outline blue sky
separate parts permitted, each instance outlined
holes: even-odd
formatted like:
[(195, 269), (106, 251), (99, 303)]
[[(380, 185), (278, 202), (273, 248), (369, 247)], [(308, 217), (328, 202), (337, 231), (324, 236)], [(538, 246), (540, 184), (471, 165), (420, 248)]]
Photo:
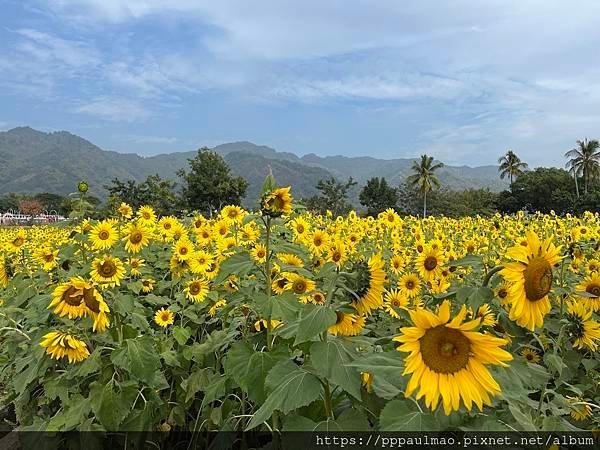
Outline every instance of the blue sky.
[(600, 40), (600, 1), (445, 1), (331, 0), (202, 1), (198, 0), (0, 0), (0, 130), (26, 124), (42, 130), (67, 130), (85, 137), (105, 149), (146, 155), (189, 150), (242, 139), (297, 153), (368, 155), (384, 158), (413, 157), (425, 152), (451, 164), (491, 164), (510, 147), (531, 165), (564, 165), (563, 155), (580, 137), (600, 137), (600, 67), (596, 57)]

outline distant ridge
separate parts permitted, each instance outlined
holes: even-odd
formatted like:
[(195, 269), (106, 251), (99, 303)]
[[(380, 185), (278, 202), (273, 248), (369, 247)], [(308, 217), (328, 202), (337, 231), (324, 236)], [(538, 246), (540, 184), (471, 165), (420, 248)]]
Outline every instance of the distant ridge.
[[(107, 195), (103, 185), (108, 184), (113, 178), (143, 180), (148, 175), (157, 173), (163, 178), (176, 179), (176, 171), (187, 166), (187, 160), (195, 155), (196, 150), (145, 157), (137, 155), (104, 150), (83, 138), (65, 131), (45, 133), (28, 127), (19, 127), (0, 133), (0, 194), (50, 192), (65, 194), (73, 191), (77, 181), (84, 179), (88, 181), (94, 194), (101, 197)], [(398, 159), (386, 160), (369, 157), (321, 156), (310, 154), (300, 157), (290, 152), (280, 152), (272, 148), (242, 141), (223, 144), (212, 148), (226, 159), (233, 173), (244, 177), (250, 182), (245, 204), (252, 205), (256, 201), (264, 178), (270, 166), (280, 184), (292, 185), (295, 197), (306, 197), (316, 193), (315, 185), (319, 180), (332, 176), (342, 179), (353, 177), (360, 185), (373, 176), (385, 176), (392, 185), (399, 185), (409, 174), (413, 159)], [(442, 184), (454, 189), (477, 188), (488, 188), (496, 192), (505, 188), (507, 184), (499, 179), (496, 166), (466, 167), (446, 166), (438, 173)]]

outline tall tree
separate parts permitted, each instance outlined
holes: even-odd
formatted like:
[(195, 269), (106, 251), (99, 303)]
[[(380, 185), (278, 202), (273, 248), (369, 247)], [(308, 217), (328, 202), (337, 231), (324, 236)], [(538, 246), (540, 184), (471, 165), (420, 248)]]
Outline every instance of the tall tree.
[(194, 158), (188, 160), (190, 169), (188, 173), (183, 169), (179, 170), (178, 175), (183, 179), (182, 194), (183, 203), (188, 208), (210, 214), (228, 204), (239, 205), (244, 197), (248, 184), (244, 178), (232, 176), (229, 167), (223, 158), (215, 152), (203, 146)]
[(427, 211), (427, 193), (440, 186), (440, 182), (435, 174), (435, 171), (443, 167), (443, 163), (438, 163), (434, 164), (434, 159), (432, 156), (422, 155), (420, 161), (413, 161), (413, 165), (411, 169), (414, 173), (406, 179), (410, 185), (418, 187), (423, 197), (423, 217), (426, 217)]
[(328, 210), (332, 212), (334, 216), (342, 215), (350, 211), (352, 207), (348, 200), (348, 194), (350, 189), (357, 184), (351, 177), (345, 182), (340, 182), (333, 177), (317, 182), (316, 188), (321, 192), (321, 195), (316, 195), (303, 201), (308, 209), (324, 213)]
[(571, 159), (567, 162), (567, 166), (576, 178), (580, 173), (583, 177), (584, 185), (584, 191), (587, 195), (590, 181), (596, 179), (600, 173), (600, 145), (599, 141), (594, 139), (590, 140), (586, 138), (582, 140), (578, 140), (576, 147), (566, 152), (565, 156)]
[(112, 184), (105, 186), (109, 193), (109, 206), (113, 208), (121, 202), (126, 202), (136, 209), (143, 205), (151, 205), (159, 215), (169, 215), (177, 212), (177, 198), (174, 192), (175, 184), (173, 181), (162, 179), (158, 174), (149, 176), (142, 182), (138, 183), (133, 180), (121, 181), (117, 179), (112, 179)]
[(394, 208), (398, 201), (398, 190), (390, 186), (384, 177), (373, 177), (367, 181), (367, 183), (363, 188), (359, 196), (360, 203), (367, 208), (367, 214), (371, 216), (375, 216), (389, 208)]
[(521, 161), (519, 157), (511, 150), (509, 149), (506, 154), (499, 158), (498, 161), (499, 165), (498, 170), (500, 173), (500, 179), (505, 179), (508, 175), (510, 182), (511, 187), (516, 178), (524, 172), (528, 168), (528, 164)]

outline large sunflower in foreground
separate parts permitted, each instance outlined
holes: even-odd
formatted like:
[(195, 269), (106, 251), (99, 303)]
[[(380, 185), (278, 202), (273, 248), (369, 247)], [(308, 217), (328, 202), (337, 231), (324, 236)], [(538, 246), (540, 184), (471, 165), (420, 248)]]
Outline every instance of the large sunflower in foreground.
[(510, 305), (509, 318), (519, 325), (532, 331), (543, 324), (544, 316), (550, 312), (551, 304), (548, 295), (552, 287), (553, 275), (552, 266), (560, 262), (562, 258), (559, 254), (560, 247), (555, 247), (550, 237), (541, 242), (535, 232), (527, 231), (525, 245), (519, 244), (507, 250), (506, 255), (514, 261), (507, 263), (500, 273), (508, 283), (507, 292), (507, 301)]
[(357, 310), (359, 314), (368, 314), (373, 310), (380, 309), (383, 305), (383, 296), (385, 279), (386, 275), (384, 270), (383, 270), (385, 263), (380, 254), (375, 254), (366, 262), (360, 262), (356, 264), (354, 268), (355, 278), (350, 280), (350, 286), (358, 298), (352, 302), (352, 306)]
[(587, 293), (590, 297), (580, 296), (580, 300), (586, 308), (592, 311), (600, 311), (600, 273), (594, 272), (587, 277), (578, 285), (577, 284), (576, 290)]
[(53, 331), (44, 335), (43, 339), (39, 346), (46, 348), (46, 353), (50, 355), (52, 359), (59, 359), (66, 356), (70, 363), (84, 361), (90, 354), (85, 343), (68, 333), (64, 332)]
[(450, 313), (450, 302), (446, 299), (440, 306), (437, 314), (424, 309), (409, 311), (414, 327), (405, 327), (401, 329), (402, 335), (393, 339), (403, 344), (397, 350), (411, 353), (405, 360), (404, 374), (412, 374), (404, 395), (409, 396), (418, 388), (417, 400), (425, 396), (425, 405), (434, 411), (441, 400), (446, 415), (459, 409), (461, 398), (467, 410), (471, 411), (473, 403), (482, 411), (483, 404), (491, 405), (491, 397), (500, 393), (501, 389), (486, 367), (487, 364), (507, 366), (506, 361), (512, 360), (512, 355), (501, 348), (507, 341), (490, 335), (474, 331), (480, 324), (480, 318), (463, 323), (468, 311), (464, 305), (456, 316), (451, 320)]

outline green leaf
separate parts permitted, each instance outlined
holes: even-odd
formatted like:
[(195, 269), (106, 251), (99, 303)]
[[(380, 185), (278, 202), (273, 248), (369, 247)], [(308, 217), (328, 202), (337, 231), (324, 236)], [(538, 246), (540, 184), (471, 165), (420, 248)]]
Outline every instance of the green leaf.
[(417, 405), (411, 401), (403, 400), (394, 400), (387, 403), (380, 415), (379, 421), (380, 423), (380, 431), (409, 431), (413, 432), (422, 431), (439, 431), (439, 425), (431, 413), (427, 412), (422, 412), (418, 410)]
[(468, 254), (464, 257), (454, 261), (447, 263), (451, 266), (460, 267), (471, 267), (477, 270), (483, 268), (483, 261), (481, 256)]
[(85, 419), (91, 409), (90, 401), (79, 394), (75, 394), (69, 399), (68, 403), (63, 404), (63, 407), (58, 414), (54, 415), (48, 422), (44, 431), (50, 432), (53, 431), (68, 431), (79, 427), (80, 425)]
[(279, 363), (271, 369), (266, 380), (266, 385), (273, 389), (263, 404), (256, 412), (245, 430), (252, 429), (266, 421), (276, 409), (286, 414), (298, 408), (309, 404), (318, 398), (321, 392), (321, 384), (318, 378), (314, 375), (302, 369), (292, 362), (288, 360)]
[(209, 380), (210, 369), (204, 368), (191, 373), (189, 377), (185, 380), (181, 382), (181, 386), (186, 394), (185, 402), (187, 402), (194, 398), (197, 392), (204, 390), (208, 386)]
[(247, 251), (243, 251), (233, 255), (221, 263), (219, 267), (219, 272), (214, 281), (215, 285), (221, 283), (231, 275), (234, 274), (240, 278), (248, 274), (254, 267), (254, 263)]
[(138, 337), (139, 338), (125, 340), (123, 346), (113, 351), (111, 355), (111, 361), (117, 366), (129, 372), (133, 377), (150, 385), (154, 385), (156, 378), (156, 372), (161, 368), (160, 356), (154, 349), (152, 337), (148, 336)]
[(173, 328), (172, 332), (175, 339), (179, 344), (180, 345), (184, 345), (190, 337), (191, 336), (191, 332), (189, 328), (177, 326)]
[(337, 318), (335, 311), (329, 307), (312, 305), (306, 305), (303, 309), (301, 318), (299, 323), (298, 330), (294, 344), (297, 345), (312, 339), (327, 329), (336, 322)]
[(314, 431), (348, 432), (355, 431), (369, 431), (371, 428), (365, 416), (359, 411), (353, 408), (348, 408), (341, 413), (335, 420), (329, 420), (321, 422), (315, 427)]
[(319, 374), (334, 383), (359, 400), (361, 399), (360, 386), (361, 386), (360, 375), (353, 367), (349, 366), (353, 360), (355, 356), (351, 350), (343, 344), (342, 339), (332, 339), (326, 342), (317, 342), (313, 343), (310, 350), (311, 360), (312, 364)]
[(361, 372), (367, 372), (376, 375), (387, 375), (401, 378), (404, 368), (404, 361), (401, 355), (398, 351), (393, 350), (384, 352), (370, 354), (356, 358), (353, 362), (348, 364), (350, 367), (354, 367)]
[(98, 382), (95, 382), (90, 385), (90, 396), (91, 408), (94, 414), (102, 426), (108, 431), (113, 431), (117, 430), (122, 421), (126, 418), (133, 406), (138, 394), (137, 388), (132, 385), (117, 387), (117, 391), (113, 390), (112, 384), (108, 383), (104, 386)]
[(559, 376), (562, 375), (563, 369), (567, 367), (562, 358), (558, 354), (554, 353), (546, 353), (544, 356), (544, 360), (550, 369), (554, 372), (559, 374)]
[(102, 366), (101, 357), (101, 348), (96, 348), (87, 359), (86, 359), (80, 364), (79, 364), (75, 370), (69, 370), (66, 375), (68, 379), (84, 377), (97, 372), (101, 370)]
[(524, 431), (538, 431), (538, 428), (534, 424), (531, 415), (526, 413), (525, 409), (521, 403), (514, 402), (509, 402), (509, 409), (516, 421), (517, 426)]

